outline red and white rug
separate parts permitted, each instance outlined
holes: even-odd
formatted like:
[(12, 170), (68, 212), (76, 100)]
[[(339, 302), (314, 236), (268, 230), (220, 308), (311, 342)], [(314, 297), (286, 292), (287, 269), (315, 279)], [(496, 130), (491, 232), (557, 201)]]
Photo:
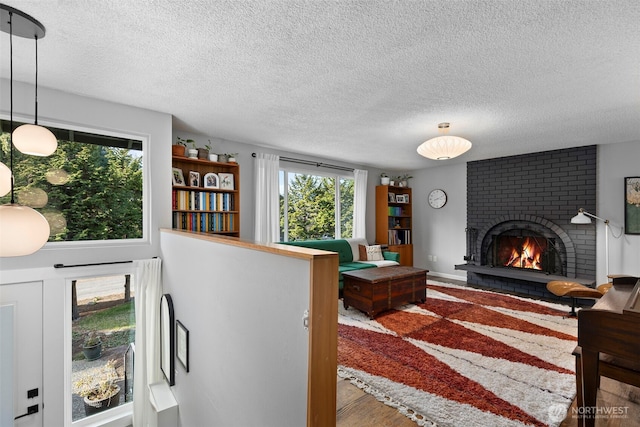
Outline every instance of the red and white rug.
[(563, 419), (576, 394), (573, 350), (576, 345), (577, 324), (575, 318), (563, 318), (569, 309), (565, 306), (428, 280), (427, 303), (405, 306), (381, 314), (372, 320), (355, 308), (346, 309), (339, 303), (338, 348), (339, 374), (388, 405), (393, 406), (421, 426), (557, 426)]

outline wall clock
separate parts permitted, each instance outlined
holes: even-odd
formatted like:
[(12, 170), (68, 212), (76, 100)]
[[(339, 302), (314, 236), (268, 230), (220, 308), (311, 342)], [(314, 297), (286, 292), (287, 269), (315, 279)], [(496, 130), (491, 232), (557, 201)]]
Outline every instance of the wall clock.
[(429, 193), (428, 200), (429, 204), (432, 208), (439, 209), (445, 205), (447, 201), (447, 195), (443, 190), (439, 189), (434, 189)]

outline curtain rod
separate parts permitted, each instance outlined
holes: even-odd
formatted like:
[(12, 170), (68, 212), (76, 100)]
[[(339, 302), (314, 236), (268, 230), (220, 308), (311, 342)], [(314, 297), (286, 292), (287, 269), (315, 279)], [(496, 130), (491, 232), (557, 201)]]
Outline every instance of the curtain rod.
[(105, 265), (118, 264), (131, 263), (134, 261), (131, 260), (127, 261), (123, 261), (105, 262), (99, 263), (77, 264), (73, 265), (55, 264), (52, 266), (55, 268), (66, 268), (81, 267), (92, 266)]
[[(279, 159), (283, 161), (302, 164), (333, 169), (352, 172), (354, 171), (354, 169), (341, 166), (334, 165), (306, 160), (292, 158), (280, 156)], [(256, 153), (252, 153), (252, 157), (256, 157)]]

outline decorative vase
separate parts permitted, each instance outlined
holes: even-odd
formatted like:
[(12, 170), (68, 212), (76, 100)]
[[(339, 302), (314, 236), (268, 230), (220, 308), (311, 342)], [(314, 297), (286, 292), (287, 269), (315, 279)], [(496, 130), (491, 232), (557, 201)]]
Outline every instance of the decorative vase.
[(91, 346), (83, 346), (83, 354), (88, 361), (96, 360), (97, 359), (101, 357), (101, 355), (102, 343), (100, 342), (96, 344)]
[(217, 162), (218, 160), (218, 155), (214, 153), (209, 153), (209, 160), (213, 162)]
[(84, 397), (84, 406), (86, 415), (89, 416), (94, 414), (108, 409), (114, 407), (119, 406), (120, 402), (121, 388), (117, 385), (113, 385), (116, 389), (112, 395), (104, 399), (100, 400), (89, 400), (88, 397)]
[(172, 155), (174, 156), (185, 157), (185, 147), (181, 145), (172, 145)]
[(389, 185), (390, 181), (390, 178), (388, 177), (381, 177), (381, 185)]
[(196, 149), (188, 149), (188, 157), (191, 158), (197, 158), (198, 156), (198, 150)]
[(209, 150), (205, 148), (198, 148), (197, 150), (198, 152), (197, 157), (201, 159), (207, 159), (209, 155)]

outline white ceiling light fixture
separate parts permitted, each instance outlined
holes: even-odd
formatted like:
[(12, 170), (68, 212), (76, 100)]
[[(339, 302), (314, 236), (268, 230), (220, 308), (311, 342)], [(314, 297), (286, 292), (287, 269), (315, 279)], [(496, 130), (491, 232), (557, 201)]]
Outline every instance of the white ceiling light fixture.
[(460, 137), (448, 135), (450, 124), (445, 122), (438, 124), (438, 130), (441, 135), (437, 137), (428, 140), (424, 142), (418, 147), (417, 152), (421, 155), (429, 159), (440, 160), (452, 159), (468, 151), (472, 146), (471, 142), (466, 139)]
[(47, 242), (50, 232), (49, 224), (42, 214), (31, 208), (15, 203), (13, 172), (14, 145), (13, 112), (13, 41), (14, 27), (16, 35), (23, 37), (44, 37), (44, 27), (36, 20), (22, 12), (0, 3), (0, 27), (2, 31), (9, 33), (10, 39), (10, 162), (9, 167), (11, 202), (0, 207), (0, 257), (11, 257), (28, 255), (37, 251)]
[(12, 15), (13, 19), (13, 25), (12, 34), (17, 36), (35, 40), (35, 105), (34, 124), (24, 124), (20, 126), (13, 131), (12, 138), (13, 143), (18, 150), (25, 154), (40, 156), (50, 156), (57, 148), (57, 139), (53, 133), (45, 127), (38, 125), (38, 40), (44, 37), (46, 33), (44, 26), (41, 23), (30, 16), (18, 10), (2, 4), (2, 31), (9, 32), (5, 26), (8, 24), (7, 15)]

